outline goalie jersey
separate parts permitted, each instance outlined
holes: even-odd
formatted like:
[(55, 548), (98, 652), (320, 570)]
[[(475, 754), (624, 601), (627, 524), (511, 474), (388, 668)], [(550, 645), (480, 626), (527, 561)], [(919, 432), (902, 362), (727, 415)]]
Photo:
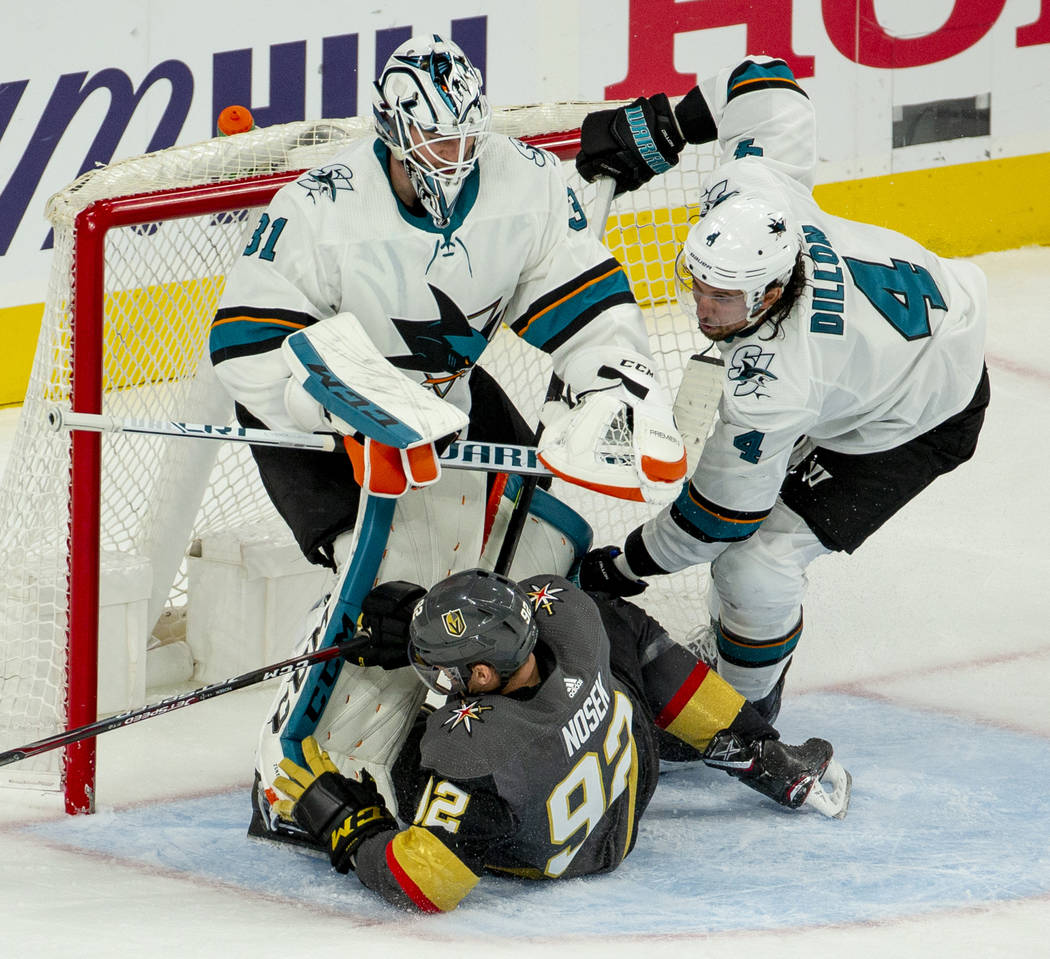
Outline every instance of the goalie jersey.
[(559, 376), (576, 348), (597, 344), (620, 345), (649, 356), (645, 325), (621, 267), (589, 230), (586, 215), (552, 154), (501, 135), (491, 133), (484, 152), (464, 184), (448, 225), (438, 229), (427, 214), (416, 215), (397, 199), (389, 178), (390, 153), (379, 140), (359, 139), (326, 165), (310, 171), (278, 192), (257, 224), (228, 279), (210, 334), (210, 355), (219, 377), (233, 397), (271, 429), (297, 430), (284, 405), (284, 388), (290, 373), (279, 346), (291, 332), (346, 311), (357, 316), (373, 343), (403, 374), (469, 414), (471, 399), (465, 381), (502, 321), (527, 342), (551, 354)]
[(610, 645), (594, 600), (558, 576), (521, 581), (532, 600), (539, 629), (536, 652), (542, 683), (507, 695), (487, 694), (450, 701), (430, 715), (419, 744), (423, 786), (412, 826), (392, 834), (388, 832), (364, 840), (357, 854), (356, 872), (363, 883), (400, 906), (432, 912), (453, 909), (487, 870), (533, 879), (571, 877), (613, 870), (634, 846), (638, 821), (655, 787), (657, 756), (651, 715), (636, 693), (610, 668)]
[(829, 215), (818, 206), (811, 192), (817, 155), (813, 106), (783, 61), (754, 56), (691, 91), (678, 109), (684, 127), (718, 137), (721, 161), (702, 183), (702, 212), (734, 193), (755, 190), (778, 199), (801, 234), (806, 285), (778, 329), (764, 322), (717, 343), (725, 369), (715, 428), (703, 448), (696, 471), (675, 504), (630, 537), (626, 546), (633, 569), (646, 566), (643, 550), (664, 571), (715, 559), (729, 542), (745, 539), (759, 527), (774, 505), (796, 443), (804, 436), (820, 447), (846, 454), (863, 454), (893, 449), (928, 431), (968, 406), (982, 376), (987, 304), (986, 278), (968, 262), (944, 260), (901, 233)]

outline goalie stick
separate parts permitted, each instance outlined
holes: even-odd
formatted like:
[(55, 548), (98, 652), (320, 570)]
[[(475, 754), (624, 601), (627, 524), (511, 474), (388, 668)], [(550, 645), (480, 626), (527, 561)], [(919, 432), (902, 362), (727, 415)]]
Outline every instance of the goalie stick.
[[(262, 429), (169, 421), (153, 421), (77, 412), (53, 406), (47, 412), (47, 424), (55, 433), (63, 429), (96, 432), (118, 432), (246, 443), (253, 445), (334, 452), (342, 447), (342, 437), (338, 435), (273, 431)], [(452, 443), (439, 459), (444, 468), (502, 472), (545, 477), (551, 473), (538, 461), (534, 447), (506, 444), (466, 441)]]
[(163, 699), (156, 703), (128, 711), (65, 731), (7, 751), (0, 752), (0, 767), (87, 739), (198, 703), (342, 656), (358, 640), (356, 636), (346, 642), (326, 647), (250, 671), (236, 677)]

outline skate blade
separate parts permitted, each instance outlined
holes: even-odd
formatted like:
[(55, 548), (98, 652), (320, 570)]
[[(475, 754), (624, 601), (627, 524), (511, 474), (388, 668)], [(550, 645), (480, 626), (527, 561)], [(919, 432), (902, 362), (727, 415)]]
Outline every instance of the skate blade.
[(850, 773), (836, 760), (832, 758), (820, 779), (814, 785), (804, 802), (829, 818), (843, 819), (846, 815), (850, 801), (852, 781)]

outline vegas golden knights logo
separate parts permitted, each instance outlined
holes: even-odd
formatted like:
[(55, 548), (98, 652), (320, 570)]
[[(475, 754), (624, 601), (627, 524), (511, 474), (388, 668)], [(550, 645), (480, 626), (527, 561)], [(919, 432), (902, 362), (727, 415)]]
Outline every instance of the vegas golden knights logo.
[(460, 637), (464, 635), (466, 631), (466, 625), (463, 615), (458, 608), (449, 611), (442, 615), (442, 621), (445, 629), (448, 634), (453, 637)]

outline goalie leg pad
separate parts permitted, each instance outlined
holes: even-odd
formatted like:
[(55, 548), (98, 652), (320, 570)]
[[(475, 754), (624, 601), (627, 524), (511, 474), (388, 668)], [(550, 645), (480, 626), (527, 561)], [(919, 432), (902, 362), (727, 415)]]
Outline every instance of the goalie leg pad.
[[(577, 513), (552, 494), (542, 489), (535, 489), (529, 509), (529, 515), (523, 527), (510, 569), (507, 574), (511, 579), (518, 580), (531, 576), (556, 574), (567, 575), (574, 563), (589, 549), (593, 534), (590, 525)], [(493, 518), (491, 530), (479, 566), (490, 571), (497, 561), (521, 482), (520, 477), (511, 477), (507, 484), (498, 509)]]
[[(296, 747), (306, 735), (314, 735), (344, 774), (351, 775), (363, 766), (374, 776), (391, 809), (396, 802), (389, 773), (427, 691), (410, 668), (387, 671), (331, 661), (284, 679), (261, 731), (257, 764), (262, 795), (269, 795), (281, 759), (287, 757), (302, 765), (303, 760)], [(481, 552), (485, 482), (485, 474), (451, 470), (439, 484), (410, 492), (397, 501), (386, 548), (376, 581), (404, 580), (428, 587), (451, 573), (476, 566)], [(314, 609), (301, 647), (311, 650), (339, 630), (354, 629), (354, 620), (340, 608), (341, 581), (354, 567), (346, 561), (331, 597)], [(337, 544), (338, 555), (345, 553), (345, 539)]]

